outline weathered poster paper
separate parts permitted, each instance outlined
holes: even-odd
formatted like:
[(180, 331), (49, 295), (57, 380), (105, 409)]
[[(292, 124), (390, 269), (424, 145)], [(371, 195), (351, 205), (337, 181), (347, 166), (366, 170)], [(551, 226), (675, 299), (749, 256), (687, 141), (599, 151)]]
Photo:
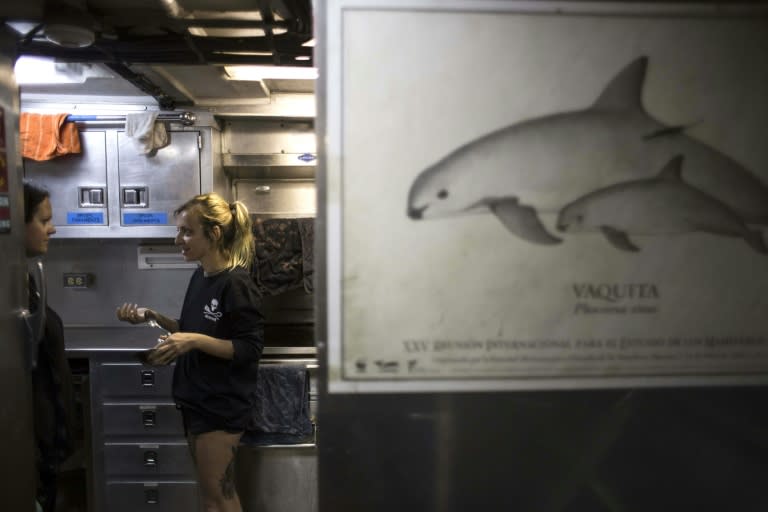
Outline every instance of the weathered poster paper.
[(735, 18), (567, 15), (425, 10), (345, 9), (338, 27), (339, 59), (330, 61), (328, 123), (329, 276), (338, 280), (329, 286), (331, 390), (345, 391), (504, 389), (750, 382), (762, 382), (768, 366), (768, 250), (764, 237), (768, 220), (768, 94), (767, 26), (763, 18)]

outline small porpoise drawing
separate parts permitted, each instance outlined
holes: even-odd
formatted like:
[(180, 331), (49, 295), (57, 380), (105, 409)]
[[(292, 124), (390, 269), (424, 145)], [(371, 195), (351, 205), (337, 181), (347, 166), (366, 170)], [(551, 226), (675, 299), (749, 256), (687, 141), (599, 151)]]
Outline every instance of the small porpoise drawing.
[(755, 251), (765, 254), (768, 250), (760, 232), (751, 230), (731, 208), (709, 195), (685, 183), (681, 176), (683, 157), (679, 155), (670, 161), (655, 178), (625, 182), (600, 189), (586, 195), (565, 206), (558, 216), (557, 225), (558, 230), (570, 233), (601, 230), (612, 245), (619, 249), (627, 251), (639, 251), (638, 247), (629, 239), (629, 234), (655, 235), (694, 232), (703, 232), (744, 239)]
[(562, 240), (549, 232), (538, 216), (543, 212), (557, 214), (568, 201), (597, 189), (624, 181), (651, 177), (653, 169), (660, 169), (677, 154), (686, 158), (686, 181), (727, 205), (749, 224), (768, 224), (768, 188), (744, 167), (728, 156), (686, 134), (686, 126), (668, 126), (652, 118), (643, 107), (642, 94), (648, 61), (647, 57), (639, 57), (622, 69), (607, 85), (594, 103), (587, 109), (559, 113), (523, 121), (480, 137), (456, 149), (417, 175), (410, 187), (407, 202), (407, 215), (413, 219), (437, 218), (470, 213), (492, 213), (513, 234), (536, 244), (555, 244)]

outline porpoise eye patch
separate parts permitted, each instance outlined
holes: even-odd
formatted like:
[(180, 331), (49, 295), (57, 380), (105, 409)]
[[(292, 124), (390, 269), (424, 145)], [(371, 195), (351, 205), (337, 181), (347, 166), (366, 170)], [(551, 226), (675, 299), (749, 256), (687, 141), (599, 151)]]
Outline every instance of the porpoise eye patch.
[(437, 197), (440, 199), (444, 199), (448, 197), (448, 191), (444, 189), (442, 189), (437, 193)]

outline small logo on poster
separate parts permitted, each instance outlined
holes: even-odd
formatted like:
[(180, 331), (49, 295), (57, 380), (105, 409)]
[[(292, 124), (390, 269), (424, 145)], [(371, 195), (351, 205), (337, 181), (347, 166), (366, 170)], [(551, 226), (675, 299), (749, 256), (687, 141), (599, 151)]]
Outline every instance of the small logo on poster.
[(380, 372), (385, 373), (394, 373), (398, 372), (400, 366), (398, 361), (393, 361), (377, 360), (374, 362)]

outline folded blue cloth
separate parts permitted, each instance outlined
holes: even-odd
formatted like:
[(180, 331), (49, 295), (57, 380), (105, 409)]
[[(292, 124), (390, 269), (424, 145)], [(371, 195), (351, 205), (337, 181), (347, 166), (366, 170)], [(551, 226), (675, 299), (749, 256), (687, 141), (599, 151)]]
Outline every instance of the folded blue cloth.
[(260, 365), (258, 372), (256, 404), (248, 427), (241, 441), (246, 444), (292, 444), (304, 442), (313, 431), (313, 426), (309, 416), (309, 376), (306, 368), (298, 365)]

